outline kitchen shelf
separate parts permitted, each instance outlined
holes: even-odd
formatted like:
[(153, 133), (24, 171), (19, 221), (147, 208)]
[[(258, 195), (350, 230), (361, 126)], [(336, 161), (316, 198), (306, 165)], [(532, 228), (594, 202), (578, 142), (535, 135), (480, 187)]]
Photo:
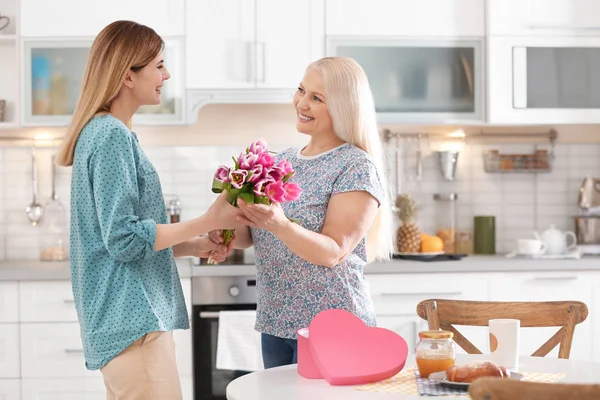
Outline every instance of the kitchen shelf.
[(547, 173), (552, 171), (552, 164), (555, 156), (545, 150), (539, 150), (534, 153), (526, 154), (500, 154), (498, 151), (492, 150), (490, 152), (483, 154), (485, 173)]

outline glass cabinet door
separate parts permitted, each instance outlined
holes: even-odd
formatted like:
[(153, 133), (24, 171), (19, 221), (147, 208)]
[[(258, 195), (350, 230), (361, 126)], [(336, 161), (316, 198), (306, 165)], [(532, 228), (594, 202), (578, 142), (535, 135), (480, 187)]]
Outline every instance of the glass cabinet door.
[[(57, 40), (53, 41), (38, 40), (34, 41), (25, 41), (23, 47), (24, 74), (23, 105), (23, 125), (48, 126), (65, 125), (69, 124), (79, 96), (84, 73), (92, 40)], [(183, 102), (184, 98), (182, 44), (182, 40), (166, 40), (163, 55), (164, 63), (172, 77), (164, 83), (161, 92), (161, 101), (160, 105), (142, 106), (133, 118), (133, 124), (162, 124), (183, 123)]]
[(23, 105), (23, 125), (65, 125), (69, 123), (80, 93), (81, 85), (91, 43), (90, 41), (39, 41), (31, 42), (25, 41), (24, 46), (23, 58), (25, 67), (23, 79), (24, 88)]
[(515, 108), (526, 109), (600, 109), (600, 48), (596, 47), (513, 47), (514, 83), (513, 100)]
[(346, 56), (355, 59), (363, 68), (368, 77), (374, 97), (376, 108), (380, 122), (422, 122), (479, 120), (483, 119), (481, 45), (479, 41), (450, 41), (446, 40), (434, 41), (399, 41), (348, 39), (340, 40), (331, 40), (329, 52), (339, 56)]

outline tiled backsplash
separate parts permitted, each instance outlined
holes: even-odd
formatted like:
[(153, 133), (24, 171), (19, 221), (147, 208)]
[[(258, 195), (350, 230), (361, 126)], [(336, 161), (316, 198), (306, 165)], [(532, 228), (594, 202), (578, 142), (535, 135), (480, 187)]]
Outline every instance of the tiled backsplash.
[[(579, 187), (585, 175), (600, 177), (600, 144), (557, 144), (554, 151), (556, 155), (551, 173), (485, 173), (482, 155), (491, 149), (498, 149), (501, 154), (529, 154), (538, 149), (549, 149), (548, 145), (510, 144), (474, 144), (465, 146), (459, 155), (455, 181), (446, 181), (441, 176), (434, 152), (424, 155), (422, 180), (416, 180), (416, 144), (406, 142), (402, 147), (401, 163), (404, 167), (402, 191), (412, 193), (422, 206), (419, 217), (420, 229), (433, 235), (437, 227), (435, 217), (434, 193), (454, 192), (458, 194), (457, 206), (458, 230), (473, 231), (473, 217), (479, 215), (492, 215), (496, 217), (496, 252), (507, 253), (513, 251), (517, 238), (533, 238), (534, 229), (540, 233), (552, 224), (562, 230), (574, 230), (573, 218), (578, 212), (577, 200)], [(395, 167), (392, 163), (392, 172)]]
[[(556, 157), (552, 173), (528, 174), (488, 174), (484, 172), (482, 153), (492, 147), (504, 152), (525, 153), (534, 151), (534, 145), (467, 145), (459, 156), (456, 181), (451, 182), (442, 180), (434, 154), (424, 154), (422, 180), (416, 181), (416, 150), (413, 143), (404, 143), (403, 150), (404, 177), (401, 188), (414, 194), (422, 206), (419, 223), (423, 231), (435, 233), (436, 224), (433, 208), (433, 193), (458, 192), (458, 213), (459, 229), (472, 230), (473, 215), (496, 215), (497, 252), (512, 252), (514, 240), (520, 237), (531, 237), (534, 229), (542, 230), (554, 223), (559, 229), (573, 229), (572, 217), (577, 211), (577, 191), (584, 175), (600, 176), (600, 144), (558, 144), (555, 149)], [(220, 163), (230, 164), (231, 155), (240, 153), (241, 147), (191, 147), (153, 147), (144, 149), (159, 173), (166, 199), (176, 195), (182, 200), (182, 219), (194, 218), (206, 210), (216, 196), (210, 192), (213, 172)], [(40, 251), (40, 226), (35, 227), (30, 224), (25, 213), (25, 207), (32, 201), (31, 170), (31, 149), (20, 147), (0, 147), (0, 259), (38, 259)], [(55, 149), (37, 148), (36, 153), (38, 164), (38, 201), (45, 205), (51, 194), (51, 155)], [(70, 168), (57, 167), (57, 194), (66, 207), (69, 203)], [(391, 171), (396, 170), (391, 156)], [(390, 181), (395, 182), (393, 173)]]

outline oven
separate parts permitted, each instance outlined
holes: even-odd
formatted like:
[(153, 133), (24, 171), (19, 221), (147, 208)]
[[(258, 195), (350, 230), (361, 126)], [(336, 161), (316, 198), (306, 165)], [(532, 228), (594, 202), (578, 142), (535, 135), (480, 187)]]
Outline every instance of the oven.
[(232, 380), (250, 372), (244, 371), (220, 370), (216, 368), (217, 341), (219, 325), (219, 311), (256, 310), (256, 276), (208, 276), (206, 277), (193, 277), (192, 284), (193, 318), (192, 323), (193, 347), (194, 391), (194, 400), (226, 400), (226, 387)]

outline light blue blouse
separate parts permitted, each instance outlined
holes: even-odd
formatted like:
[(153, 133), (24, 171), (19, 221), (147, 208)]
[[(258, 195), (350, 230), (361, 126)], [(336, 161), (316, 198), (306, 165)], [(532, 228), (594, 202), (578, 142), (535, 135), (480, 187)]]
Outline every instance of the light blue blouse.
[(92, 118), (82, 130), (76, 146), (71, 181), (71, 225), (70, 242), (72, 286), (80, 327), (86, 366), (90, 370), (100, 369), (132, 343), (148, 332), (189, 328), (189, 321), (172, 247), (155, 253), (156, 224), (167, 224), (168, 220), (159, 178), (153, 166), (143, 152), (135, 135), (121, 121), (110, 115), (103, 115)]

